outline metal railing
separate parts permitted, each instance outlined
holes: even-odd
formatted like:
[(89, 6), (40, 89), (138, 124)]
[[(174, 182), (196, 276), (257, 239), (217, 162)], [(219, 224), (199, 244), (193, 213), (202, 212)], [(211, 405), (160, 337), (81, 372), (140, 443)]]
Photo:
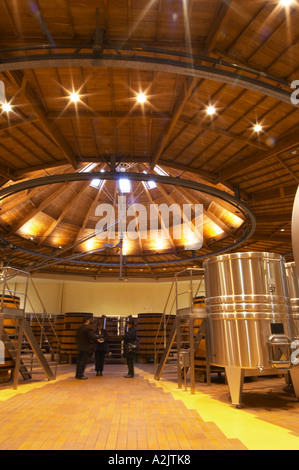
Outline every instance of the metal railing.
[[(40, 330), (39, 346), (42, 349), (44, 342), (48, 344), (55, 363), (55, 376), (56, 376), (60, 347), (60, 342), (55, 330), (52, 319), (48, 313), (30, 273), (11, 267), (5, 267), (1, 269), (0, 276), (0, 290), (1, 294), (0, 313), (0, 337), (2, 336), (3, 326), (3, 312), (8, 299), (14, 306), (14, 308), (22, 309), (25, 317), (30, 315), (32, 317), (36, 320)], [(36, 312), (29, 295), (29, 286), (32, 286), (41, 307), (42, 314)], [(18, 291), (10, 287), (8, 283), (16, 279), (19, 276), (24, 282), (24, 291)], [(47, 321), (47, 326), (49, 326), (53, 337), (52, 342), (47, 335), (44, 326), (45, 321)], [(30, 305), (32, 312), (26, 312), (28, 305)], [(53, 346), (55, 342), (55, 351)]]
[[(167, 329), (170, 320), (173, 314), (177, 315), (179, 308), (179, 297), (183, 295), (188, 294), (188, 299), (189, 303), (188, 308), (190, 308), (190, 312), (192, 311), (194, 299), (195, 299), (199, 291), (202, 284), (204, 278), (203, 273), (204, 273), (203, 269), (199, 268), (185, 268), (185, 269), (175, 274), (175, 276), (170, 288), (165, 305), (159, 325), (155, 339), (154, 348), (154, 363), (157, 364), (158, 362), (158, 358), (161, 353), (161, 351), (165, 349), (167, 341)], [(189, 274), (189, 282), (190, 288), (182, 292), (179, 292), (179, 277), (187, 274)], [(195, 278), (193, 274), (194, 272), (201, 275), (198, 286), (195, 291), (194, 287)], [(175, 286), (175, 291), (170, 308), (169, 307), (173, 290)], [(161, 334), (162, 327), (163, 325), (163, 334)], [(175, 306), (175, 312), (173, 312)]]

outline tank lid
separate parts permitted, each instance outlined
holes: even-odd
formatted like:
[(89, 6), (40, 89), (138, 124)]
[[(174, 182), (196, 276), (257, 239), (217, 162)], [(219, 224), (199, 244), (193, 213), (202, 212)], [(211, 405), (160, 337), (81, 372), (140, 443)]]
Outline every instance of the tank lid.
[(238, 259), (269, 259), (280, 260), (283, 258), (280, 254), (264, 252), (239, 252), (237, 253), (233, 253), (221, 255), (209, 258), (203, 264), (204, 267), (211, 263), (221, 261), (231, 260)]

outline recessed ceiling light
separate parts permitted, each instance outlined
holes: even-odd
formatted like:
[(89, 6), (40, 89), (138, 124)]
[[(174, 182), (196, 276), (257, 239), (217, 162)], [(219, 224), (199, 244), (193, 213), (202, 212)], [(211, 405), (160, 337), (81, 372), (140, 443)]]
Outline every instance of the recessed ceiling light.
[(280, 0), (280, 2), (279, 2), (281, 6), (287, 7), (291, 5), (293, 2), (293, 0)]
[(254, 127), (254, 131), (257, 132), (261, 132), (262, 130), (262, 126), (260, 124), (256, 124)]
[(70, 94), (70, 99), (73, 103), (77, 103), (80, 99), (78, 92), (74, 92)]
[(142, 103), (141, 104), (145, 102), (146, 101), (146, 97), (144, 93), (140, 93), (137, 95), (137, 99), (138, 103)]
[(10, 104), (6, 102), (6, 104), (5, 102), (2, 106), (3, 111), (6, 112), (11, 112), (12, 110), (12, 108)]
[(211, 106), (208, 106), (206, 110), (206, 111), (208, 115), (212, 115), (216, 113), (216, 111), (215, 107)]

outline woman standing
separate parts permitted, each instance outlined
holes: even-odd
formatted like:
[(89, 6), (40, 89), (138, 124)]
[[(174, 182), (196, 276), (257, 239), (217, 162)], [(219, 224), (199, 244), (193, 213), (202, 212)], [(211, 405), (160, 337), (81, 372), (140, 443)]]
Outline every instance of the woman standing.
[(104, 328), (103, 321), (100, 321), (97, 325), (95, 334), (96, 334), (97, 341), (95, 344), (95, 365), (96, 375), (98, 376), (102, 376), (104, 367), (105, 355), (108, 354), (108, 335), (105, 329)]

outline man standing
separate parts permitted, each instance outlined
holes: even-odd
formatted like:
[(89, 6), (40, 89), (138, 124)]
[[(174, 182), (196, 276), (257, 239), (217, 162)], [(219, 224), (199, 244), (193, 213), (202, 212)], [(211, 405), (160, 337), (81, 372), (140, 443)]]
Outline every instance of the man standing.
[(108, 342), (108, 335), (105, 328), (104, 329), (104, 324), (102, 320), (100, 320), (100, 321), (97, 325), (95, 333), (95, 337), (97, 338), (97, 342), (95, 344), (95, 365), (96, 375), (98, 376), (102, 376), (103, 374), (104, 363), (105, 359), (105, 355), (107, 354), (111, 355), (111, 353), (109, 353)]
[(77, 333), (77, 338), (79, 354), (78, 355), (76, 373), (76, 378), (80, 380), (85, 380), (88, 378), (83, 375), (85, 370), (89, 352), (90, 352), (90, 347), (92, 343), (95, 339), (92, 331), (89, 326), (91, 320), (90, 316), (83, 319), (83, 324), (78, 328)]
[(127, 323), (128, 327), (124, 335), (124, 355), (127, 361), (128, 373), (124, 378), (134, 378), (134, 364), (136, 360), (136, 357), (138, 349), (138, 343), (136, 331), (134, 327), (134, 322), (130, 316)]

